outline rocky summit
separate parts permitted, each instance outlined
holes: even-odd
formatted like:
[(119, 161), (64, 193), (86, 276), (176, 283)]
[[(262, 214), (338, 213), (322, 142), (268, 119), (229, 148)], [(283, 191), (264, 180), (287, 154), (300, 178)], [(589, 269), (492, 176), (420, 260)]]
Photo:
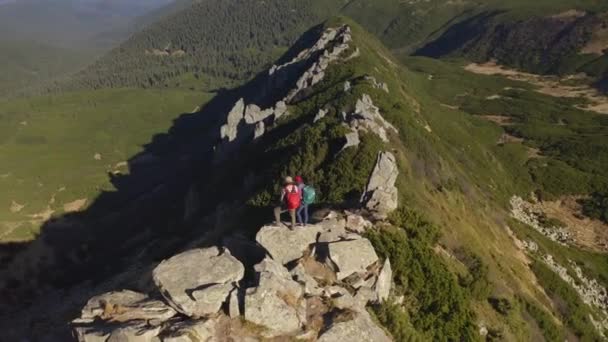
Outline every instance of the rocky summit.
[(392, 275), (390, 259), (380, 260), (368, 239), (364, 237), (367, 230), (372, 229), (372, 223), (362, 216), (351, 212), (329, 212), (320, 222), (291, 230), (285, 226), (264, 226), (255, 239), (266, 252), (264, 259), (248, 270), (226, 248), (212, 247), (188, 250), (161, 262), (152, 272), (156, 289), (147, 294), (124, 290), (110, 292), (91, 298), (72, 325), (76, 340), (83, 342), (110, 341), (191, 341), (260, 341), (268, 339), (314, 341), (391, 341), (389, 335), (373, 320), (365, 309), (366, 305), (388, 300), (392, 285)]

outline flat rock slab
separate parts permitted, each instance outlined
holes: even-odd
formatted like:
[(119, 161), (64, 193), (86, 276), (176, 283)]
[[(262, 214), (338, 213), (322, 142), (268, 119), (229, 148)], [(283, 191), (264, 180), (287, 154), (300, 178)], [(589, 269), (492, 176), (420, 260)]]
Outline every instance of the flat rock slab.
[(371, 243), (368, 239), (362, 238), (361, 239), (355, 240), (341, 241), (328, 244), (328, 251), (330, 259), (338, 269), (337, 276), (338, 280), (341, 280), (354, 273), (366, 272), (366, 268), (379, 260)]
[(158, 336), (161, 330), (161, 326), (151, 326), (145, 321), (141, 320), (137, 320), (117, 325), (115, 324), (111, 326), (99, 325), (92, 323), (85, 325), (78, 325), (74, 327), (74, 334), (77, 341), (82, 342), (155, 342), (159, 341)]
[(226, 299), (230, 291), (234, 288), (233, 284), (241, 280), (244, 275), (244, 267), (237, 259), (233, 257), (227, 249), (222, 252), (216, 247), (204, 249), (194, 249), (177, 255), (164, 261), (154, 269), (153, 274), (154, 281), (161, 293), (168, 303), (178, 311), (191, 317), (199, 317), (216, 313)]
[(261, 229), (256, 236), (256, 241), (266, 249), (273, 259), (283, 265), (302, 257), (311, 244), (315, 243), (317, 235), (322, 228), (315, 225), (299, 228), (291, 230), (286, 227), (272, 226), (266, 226)]
[(153, 320), (163, 322), (176, 315), (177, 312), (172, 308), (161, 301), (148, 298), (148, 296), (137, 292), (126, 290), (107, 293), (91, 298), (82, 310), (80, 319), (93, 321), (98, 318), (102, 320), (111, 320), (115, 322), (124, 322), (134, 320)]
[(317, 341), (322, 342), (349, 341), (350, 342), (390, 342), (391, 340), (382, 329), (375, 324), (366, 312), (359, 312), (355, 317), (355, 318), (349, 321), (332, 324), (328, 330), (321, 335)]

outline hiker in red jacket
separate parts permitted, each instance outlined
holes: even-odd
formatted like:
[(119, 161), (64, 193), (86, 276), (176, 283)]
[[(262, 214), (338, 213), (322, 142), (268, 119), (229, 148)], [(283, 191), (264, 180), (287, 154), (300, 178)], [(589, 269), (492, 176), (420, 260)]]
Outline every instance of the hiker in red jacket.
[(281, 192), (281, 205), (276, 207), (274, 210), (276, 224), (279, 226), (281, 225), (280, 214), (288, 211), (290, 215), (291, 221), (291, 229), (294, 229), (296, 225), (296, 210), (300, 207), (301, 201), (301, 192), (297, 185), (294, 182), (292, 177), (287, 176), (284, 181), (284, 186)]

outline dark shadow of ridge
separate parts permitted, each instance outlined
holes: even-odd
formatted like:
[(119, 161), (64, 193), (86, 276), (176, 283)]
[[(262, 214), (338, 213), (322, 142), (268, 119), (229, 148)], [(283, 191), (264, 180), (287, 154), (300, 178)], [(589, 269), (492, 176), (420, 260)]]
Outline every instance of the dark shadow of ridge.
[[(85, 211), (52, 218), (43, 224), (40, 234), (34, 241), (17, 244), (0, 244), (0, 329), (9, 336), (28, 330), (28, 324), (33, 325), (29, 310), (41, 317), (52, 316), (53, 308), (47, 306), (48, 312), (44, 312), (44, 303), (57, 296), (76, 296), (77, 307), (71, 308), (74, 318), (90, 296), (85, 290), (125, 272), (130, 266), (150, 264), (171, 256), (206, 233), (206, 225), (212, 226), (221, 214), (220, 207), (230, 200), (237, 201), (246, 197), (247, 189), (236, 184), (229, 188), (234, 194), (221, 187), (233, 177), (246, 177), (246, 170), (238, 170), (238, 150), (222, 164), (214, 165), (214, 150), (220, 141), (220, 126), (225, 123), (227, 114), (241, 97), (248, 103), (256, 103), (262, 107), (268, 106), (283, 97), (297, 79), (291, 75), (279, 84), (269, 81), (268, 72), (263, 72), (241, 87), (221, 91), (197, 113), (179, 115), (167, 132), (154, 135), (142, 151), (128, 160), (129, 174), (108, 174), (117, 191), (100, 193)], [(292, 59), (300, 50), (312, 46), (323, 26), (317, 26), (303, 35), (298, 41), (279, 61), (283, 63)], [(51, 322), (61, 325), (62, 333), (70, 333), (64, 317), (50, 317)], [(188, 208), (187, 199), (193, 188), (198, 195), (195, 208)], [(310, 66), (304, 63), (295, 67), (301, 71)]]

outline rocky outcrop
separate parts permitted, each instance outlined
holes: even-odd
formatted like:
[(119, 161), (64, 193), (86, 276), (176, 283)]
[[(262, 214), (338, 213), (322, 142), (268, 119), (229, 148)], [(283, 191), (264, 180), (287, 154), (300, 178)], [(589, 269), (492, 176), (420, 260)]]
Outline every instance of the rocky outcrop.
[(381, 271), (377, 279), (374, 289), (375, 289), (378, 301), (382, 302), (387, 300), (389, 296), (392, 284), (392, 270), (390, 260), (386, 259)]
[(381, 89), (387, 93), (389, 93), (389, 89), (387, 84), (383, 82), (378, 82), (376, 78), (372, 76), (365, 76), (365, 79), (368, 81), (372, 83), (373, 88), (377, 89)]
[(531, 227), (540, 233), (553, 241), (563, 245), (566, 245), (573, 242), (572, 234), (566, 228), (553, 226), (552, 227), (548, 227), (541, 224), (539, 219), (544, 213), (532, 204), (523, 200), (522, 197), (514, 196), (510, 199), (511, 211), (512, 217), (521, 222)]
[(215, 247), (210, 248), (190, 250), (164, 261), (154, 269), (153, 274), (154, 281), (161, 293), (168, 303), (178, 311), (190, 317), (201, 317), (216, 313), (225, 301), (229, 293), (235, 288), (234, 284), (242, 279), (244, 275), (244, 267), (237, 259), (232, 256), (228, 250), (221, 251)]
[(320, 232), (317, 226), (312, 226), (307, 229), (298, 229), (292, 230), (277, 226), (265, 226), (260, 230), (256, 236), (256, 241), (266, 249), (273, 259), (283, 265), (302, 257), (303, 253), (308, 249), (310, 245), (316, 242), (317, 234)]
[[(311, 88), (323, 80), (327, 68), (333, 63), (340, 60), (343, 52), (349, 49), (349, 43), (352, 39), (350, 27), (343, 26), (338, 28), (328, 28), (311, 48), (302, 51), (290, 61), (284, 64), (272, 67), (269, 71), (266, 80), (262, 80), (258, 90), (259, 94), (252, 96), (252, 102), (259, 100), (263, 102), (276, 102), (273, 106), (262, 108), (257, 103), (248, 103), (243, 99), (238, 100), (226, 117), (226, 122), (220, 127), (220, 136), (222, 143), (215, 148), (220, 157), (235, 147), (249, 141), (257, 139), (264, 135), (268, 126), (288, 112), (287, 105), (296, 101)], [(273, 99), (268, 99), (269, 94), (282, 93), (286, 95), (279, 100)]]
[(601, 312), (602, 316), (600, 320), (596, 320), (591, 314), (590, 317), (599, 334), (603, 336), (608, 327), (608, 291), (597, 280), (587, 278), (579, 266), (570, 260), (570, 265), (575, 274), (576, 278), (570, 275), (567, 268), (561, 265), (554, 259), (552, 255), (547, 254), (542, 257), (542, 261), (565, 282), (569, 284), (574, 289), (585, 304), (595, 307)]
[(293, 230), (284, 227), (266, 226), (261, 228), (254, 241), (245, 242), (240, 238), (225, 239), (224, 244), (237, 249), (239, 258), (257, 257), (260, 249), (268, 253), (256, 265), (246, 262), (252, 270), (244, 280), (245, 268), (228, 250), (214, 247), (187, 251), (162, 262), (153, 270), (153, 279), (163, 300), (150, 299), (147, 295), (131, 291), (117, 291), (93, 297), (82, 310), (81, 317), (72, 322), (74, 334), (79, 341), (159, 341), (182, 342), (235, 340), (233, 341), (257, 341), (266, 339), (324, 341), (390, 341), (389, 337), (373, 321), (366, 310), (366, 305), (387, 299), (391, 289), (392, 277), (389, 260), (381, 264), (370, 241), (361, 235), (368, 229), (372, 229), (372, 223), (354, 212), (331, 212), (321, 222)]
[(388, 135), (388, 130), (398, 134), (398, 130), (391, 124), (383, 118), (378, 107), (374, 105), (370, 95), (364, 94), (361, 99), (357, 100), (354, 112), (349, 114), (343, 114), (346, 124), (354, 131), (359, 131), (370, 132), (375, 134), (382, 139), (383, 142), (387, 143), (389, 142)]
[(360, 215), (354, 214), (355, 213), (346, 212), (346, 228), (351, 231), (359, 234), (363, 234), (366, 230), (371, 228), (373, 226), (372, 223)]
[(251, 104), (246, 107), (244, 117), (245, 123), (250, 124), (255, 124), (264, 120), (274, 114), (274, 108), (270, 108), (263, 110), (258, 106), (254, 104)]
[(324, 118), (328, 113), (328, 111), (324, 109), (319, 109), (318, 113), (315, 116), (313, 120), (314, 124), (315, 123)]
[(81, 342), (121, 342), (125, 341), (130, 342), (154, 342), (158, 341), (157, 337), (161, 329), (159, 325), (156, 326), (148, 324), (145, 320), (135, 320), (120, 324), (110, 324), (106, 326), (90, 323), (84, 323), (77, 321), (73, 322), (74, 332), (75, 338)]
[(579, 266), (578, 266), (573, 262), (571, 262), (571, 266), (575, 273), (577, 280), (576, 280), (568, 273), (568, 269), (556, 262), (552, 255), (546, 255), (543, 257), (543, 261), (556, 273), (566, 282), (570, 285), (577, 291), (581, 298), (586, 304), (594, 306), (605, 312), (607, 316), (608, 304), (608, 291), (594, 279), (588, 279), (583, 273)]
[[(75, 338), (79, 341), (93, 342), (98, 341), (151, 341), (159, 334), (161, 324), (175, 316), (177, 312), (162, 301), (151, 299), (146, 295), (128, 290), (105, 293), (91, 298), (82, 310), (80, 318), (73, 322)], [(100, 325), (98, 321), (112, 322)]]
[(302, 289), (299, 283), (292, 280), (288, 270), (277, 262), (268, 258), (263, 261), (255, 267), (259, 281), (258, 286), (247, 290), (245, 298), (245, 314), (244, 316), (246, 320), (259, 325), (267, 329), (266, 336), (271, 337), (294, 333), (302, 327), (303, 323), (301, 319), (303, 316), (302, 310), (306, 310), (302, 306)]
[(376, 164), (361, 199), (361, 203), (378, 218), (382, 219), (386, 218), (389, 213), (395, 210), (398, 206), (398, 191), (395, 185), (399, 173), (395, 157), (391, 152), (381, 152), (378, 156)]
[(226, 123), (222, 126), (220, 130), (220, 134), (221, 138), (226, 140), (230, 142), (234, 141), (237, 137), (239, 130), (239, 125), (244, 117), (245, 105), (244, 100), (240, 99), (234, 106), (227, 116)]
[(331, 261), (337, 268), (337, 277), (340, 281), (354, 273), (361, 273), (366, 272), (367, 268), (379, 260), (374, 249), (369, 240), (365, 239), (359, 239), (355, 240), (333, 242), (328, 245), (328, 256)]
[(355, 130), (345, 135), (346, 142), (342, 148), (342, 150), (344, 150), (350, 147), (357, 147), (360, 143), (360, 139), (358, 131)]
[(169, 327), (162, 335), (162, 342), (190, 342), (213, 341), (216, 334), (217, 326), (217, 322), (213, 320), (191, 320), (193, 321), (179, 322), (170, 325)]
[(318, 342), (352, 341), (369, 342), (387, 342), (391, 340), (384, 331), (375, 324), (367, 312), (358, 312), (353, 319), (342, 322), (337, 322), (331, 325), (328, 330), (319, 337)]
[(160, 300), (149, 299), (147, 295), (132, 291), (126, 290), (121, 291), (110, 292), (91, 298), (84, 307), (81, 312), (81, 320), (88, 320), (92, 322), (96, 319), (111, 319), (116, 322), (124, 322), (134, 320), (153, 320), (163, 322), (171, 318), (176, 315), (176, 311)]

